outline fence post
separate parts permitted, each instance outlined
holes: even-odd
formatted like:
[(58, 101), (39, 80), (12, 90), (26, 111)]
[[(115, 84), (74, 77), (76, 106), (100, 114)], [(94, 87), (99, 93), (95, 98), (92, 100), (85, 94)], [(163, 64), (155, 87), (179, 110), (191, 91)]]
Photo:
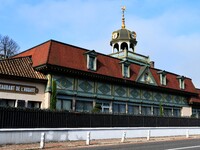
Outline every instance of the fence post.
[(150, 140), (150, 135), (151, 131), (149, 129), (147, 132), (147, 140)]
[(122, 144), (125, 140), (126, 136), (126, 132), (124, 131), (122, 135), (121, 143), (122, 141)]
[(186, 132), (186, 138), (189, 138), (189, 129), (187, 129)]
[(88, 132), (87, 131), (86, 144), (86, 145), (90, 145), (90, 134), (92, 133)]
[(41, 133), (41, 138), (40, 145), (40, 149), (43, 149), (45, 145), (45, 133)]

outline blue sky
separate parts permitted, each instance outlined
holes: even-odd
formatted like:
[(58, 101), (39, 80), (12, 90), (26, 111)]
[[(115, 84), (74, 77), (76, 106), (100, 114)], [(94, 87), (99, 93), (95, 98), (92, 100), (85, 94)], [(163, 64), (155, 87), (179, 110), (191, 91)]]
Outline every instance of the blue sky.
[(136, 47), (136, 52), (141, 54), (150, 56), (151, 60), (155, 61), (155, 67), (164, 70), (191, 78), (196, 87), (200, 89), (200, 67), (199, 63), (200, 53), (200, 0), (0, 0), (0, 35), (7, 35), (14, 39), (20, 46), (22, 51), (30, 48), (51, 39), (57, 40), (66, 43), (93, 50), (106, 54), (111, 54), (111, 48), (109, 44), (112, 32), (121, 28), (121, 6), (126, 5), (125, 19), (126, 23), (126, 28), (137, 33), (137, 39), (138, 43)]

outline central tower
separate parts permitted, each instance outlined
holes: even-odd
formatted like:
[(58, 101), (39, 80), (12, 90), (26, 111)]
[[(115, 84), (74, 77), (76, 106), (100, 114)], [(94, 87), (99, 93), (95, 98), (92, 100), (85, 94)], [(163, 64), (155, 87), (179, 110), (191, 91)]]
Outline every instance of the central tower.
[(134, 47), (135, 47), (137, 43), (136, 38), (136, 33), (133, 31), (127, 30), (125, 27), (125, 20), (124, 13), (126, 8), (125, 7), (124, 5), (122, 8), (122, 24), (121, 29), (118, 30), (113, 32), (112, 35), (112, 41), (111, 39), (110, 44), (112, 47), (112, 53), (113, 53), (125, 50), (126, 48), (126, 50), (134, 52), (135, 51)]
[(131, 62), (137, 63), (137, 64), (150, 66), (151, 64), (150, 60), (148, 56), (146, 56), (139, 54), (135, 53), (135, 47), (137, 44), (136, 36), (136, 32), (126, 29), (125, 23), (125, 19), (124, 14), (126, 9), (124, 5), (121, 9), (122, 9), (122, 22), (121, 29), (120, 29), (116, 31), (112, 32), (112, 38), (110, 42), (110, 44), (112, 47), (112, 54), (110, 54), (110, 56), (119, 58), (123, 60), (127, 60)]

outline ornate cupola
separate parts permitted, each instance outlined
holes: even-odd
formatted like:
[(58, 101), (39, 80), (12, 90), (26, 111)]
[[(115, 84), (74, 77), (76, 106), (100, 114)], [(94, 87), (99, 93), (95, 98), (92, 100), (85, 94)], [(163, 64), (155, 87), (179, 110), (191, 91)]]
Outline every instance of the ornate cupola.
[(125, 50), (126, 48), (126, 50), (134, 52), (135, 51), (134, 48), (135, 47), (137, 43), (136, 38), (136, 33), (133, 31), (127, 30), (125, 27), (125, 19), (124, 14), (125, 10), (125, 6), (123, 6), (122, 9), (122, 24), (121, 29), (118, 30), (113, 32), (112, 35), (112, 41), (111, 39), (110, 44), (112, 47), (112, 53), (113, 53)]
[(128, 62), (133, 62), (138, 64), (147, 66), (151, 66), (151, 62), (150, 61), (149, 56), (145, 56), (140, 54), (135, 53), (135, 47), (137, 43), (136, 36), (136, 32), (128, 30), (125, 25), (125, 20), (124, 13), (126, 8), (123, 5), (122, 10), (122, 24), (121, 29), (117, 30), (113, 32), (112, 33), (112, 40), (111, 38), (110, 44), (112, 47), (112, 52), (110, 55), (110, 56), (119, 58), (125, 61), (126, 60), (130, 61)]

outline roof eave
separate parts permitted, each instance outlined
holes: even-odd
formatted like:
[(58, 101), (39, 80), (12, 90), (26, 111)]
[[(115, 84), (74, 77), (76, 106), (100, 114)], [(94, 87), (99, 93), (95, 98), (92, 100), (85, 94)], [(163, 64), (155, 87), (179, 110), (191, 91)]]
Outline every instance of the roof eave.
[(4, 79), (20, 80), (27, 81), (36, 82), (34, 81), (39, 82), (45, 83), (49, 80), (45, 79), (33, 78), (25, 77), (10, 75), (0, 74), (0, 77)]
[(150, 84), (146, 84), (134, 81), (129, 80), (124, 78), (125, 79), (120, 78), (116, 78), (104, 75), (102, 75), (95, 73), (78, 70), (75, 69), (58, 66), (53, 65), (49, 65), (43, 64), (45, 65), (38, 66), (33, 69), (35, 69), (45, 74), (51, 73), (55, 73), (56, 74), (60, 72), (72, 75), (81, 76), (81, 77), (86, 76), (91, 78), (92, 79), (100, 79), (103, 81), (118, 82), (116, 83), (125, 84), (131, 86), (133, 86), (146, 89), (156, 91), (154, 90), (158, 91), (171, 93), (184, 95), (189, 96), (197, 96), (198, 94), (198, 93), (186, 91), (184, 90), (179, 90), (166, 87), (152, 85)]

